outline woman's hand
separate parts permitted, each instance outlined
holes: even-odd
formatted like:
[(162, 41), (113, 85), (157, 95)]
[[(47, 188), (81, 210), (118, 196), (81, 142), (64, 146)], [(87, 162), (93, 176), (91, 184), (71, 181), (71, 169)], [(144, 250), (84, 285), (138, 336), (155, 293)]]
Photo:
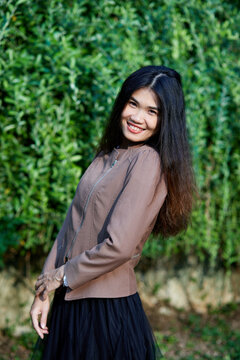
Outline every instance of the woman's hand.
[(40, 296), (41, 300), (46, 300), (49, 292), (50, 292), (60, 287), (63, 282), (64, 270), (64, 265), (62, 265), (62, 266), (39, 276), (35, 285), (36, 295), (36, 296)]
[(30, 313), (31, 318), (33, 327), (38, 334), (42, 339), (44, 338), (44, 334), (48, 334), (48, 330), (47, 325), (46, 327), (48, 313), (50, 304), (49, 301), (49, 297), (47, 296), (45, 301), (43, 301), (37, 296), (36, 296), (32, 305)]

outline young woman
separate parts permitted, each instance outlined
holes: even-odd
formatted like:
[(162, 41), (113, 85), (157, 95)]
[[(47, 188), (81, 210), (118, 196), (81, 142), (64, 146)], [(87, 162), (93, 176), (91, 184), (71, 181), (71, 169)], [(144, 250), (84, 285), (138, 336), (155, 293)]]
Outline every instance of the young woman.
[[(42, 359), (121, 360), (147, 360), (160, 358), (161, 354), (143, 309), (137, 290), (134, 268), (140, 259), (143, 246), (151, 232), (167, 237), (187, 228), (192, 206), (194, 184), (186, 130), (184, 99), (179, 73), (164, 66), (146, 66), (134, 72), (125, 80), (117, 97), (105, 131), (94, 159), (80, 180), (65, 220), (46, 261), (43, 270), (36, 283), (36, 294), (31, 311), (32, 324), (44, 344)], [(49, 292), (55, 291), (49, 328), (46, 325), (49, 308)]]

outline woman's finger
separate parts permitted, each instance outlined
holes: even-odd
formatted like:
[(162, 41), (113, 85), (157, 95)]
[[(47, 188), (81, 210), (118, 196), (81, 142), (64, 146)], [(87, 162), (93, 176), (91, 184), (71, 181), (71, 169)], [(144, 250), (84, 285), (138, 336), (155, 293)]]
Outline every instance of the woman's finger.
[(43, 337), (43, 331), (40, 327), (39, 325), (38, 318), (39, 314), (35, 312), (34, 311), (31, 315), (32, 321), (33, 326), (38, 335), (43, 339), (44, 335)]
[(35, 290), (37, 290), (39, 287), (40, 285), (41, 287), (42, 283), (36, 282), (35, 286)]
[(37, 296), (41, 294), (39, 293), (44, 293), (42, 292), (46, 291), (46, 286), (47, 285), (43, 284), (37, 288), (36, 293)]
[(48, 292), (46, 288), (40, 295), (41, 299), (42, 300), (46, 300), (48, 296)]
[(48, 331), (47, 325), (48, 309), (47, 310), (44, 306), (42, 311), (40, 323), (41, 328), (45, 331), (46, 330)]
[(40, 287), (45, 286), (46, 286), (46, 284), (42, 282), (43, 283), (36, 284), (35, 287), (36, 292)]
[(35, 289), (36, 291), (39, 287), (40, 286), (44, 283), (46, 283), (46, 279), (42, 278), (41, 280), (37, 280), (35, 284)]

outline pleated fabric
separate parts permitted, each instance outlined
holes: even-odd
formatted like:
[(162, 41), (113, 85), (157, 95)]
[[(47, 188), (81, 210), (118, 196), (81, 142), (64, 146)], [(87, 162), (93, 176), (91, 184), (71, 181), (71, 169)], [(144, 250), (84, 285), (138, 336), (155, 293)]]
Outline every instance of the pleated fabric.
[(155, 338), (143, 308), (138, 292), (130, 296), (117, 298), (89, 298), (76, 300), (66, 301), (64, 299), (66, 288), (61, 287), (55, 293), (52, 305), (49, 325), (48, 323), (49, 335), (45, 336), (44, 341), (39, 338), (31, 360), (36, 360), (40, 359), (45, 360), (152, 360), (161, 359), (162, 355)]

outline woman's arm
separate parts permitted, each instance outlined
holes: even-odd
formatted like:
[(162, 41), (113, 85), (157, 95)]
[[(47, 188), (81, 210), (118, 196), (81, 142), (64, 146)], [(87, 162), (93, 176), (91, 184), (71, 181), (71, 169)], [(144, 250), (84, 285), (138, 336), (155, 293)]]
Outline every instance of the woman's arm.
[(49, 297), (47, 296), (45, 301), (43, 301), (38, 297), (40, 296), (35, 296), (34, 301), (31, 308), (30, 314), (32, 322), (33, 327), (40, 337), (43, 339), (45, 334), (48, 334), (48, 329), (46, 325), (47, 323), (47, 318), (49, 310), (50, 305), (49, 301)]
[(36, 295), (40, 297), (40, 301), (44, 301), (47, 299), (48, 293), (54, 290), (60, 286), (63, 282), (64, 270), (64, 265), (56, 269), (57, 250), (61, 243), (63, 239), (66, 229), (68, 223), (70, 219), (69, 218), (71, 215), (71, 211), (73, 200), (69, 208), (66, 217), (62, 226), (55, 240), (51, 250), (46, 260), (41, 274), (38, 278), (35, 285)]
[(69, 223), (71, 214), (71, 211), (73, 200), (69, 207), (65, 219), (61, 228), (48, 255), (43, 267), (42, 274), (46, 273), (54, 269), (55, 269), (56, 266), (57, 250), (61, 245), (64, 235), (66, 231), (67, 225)]

